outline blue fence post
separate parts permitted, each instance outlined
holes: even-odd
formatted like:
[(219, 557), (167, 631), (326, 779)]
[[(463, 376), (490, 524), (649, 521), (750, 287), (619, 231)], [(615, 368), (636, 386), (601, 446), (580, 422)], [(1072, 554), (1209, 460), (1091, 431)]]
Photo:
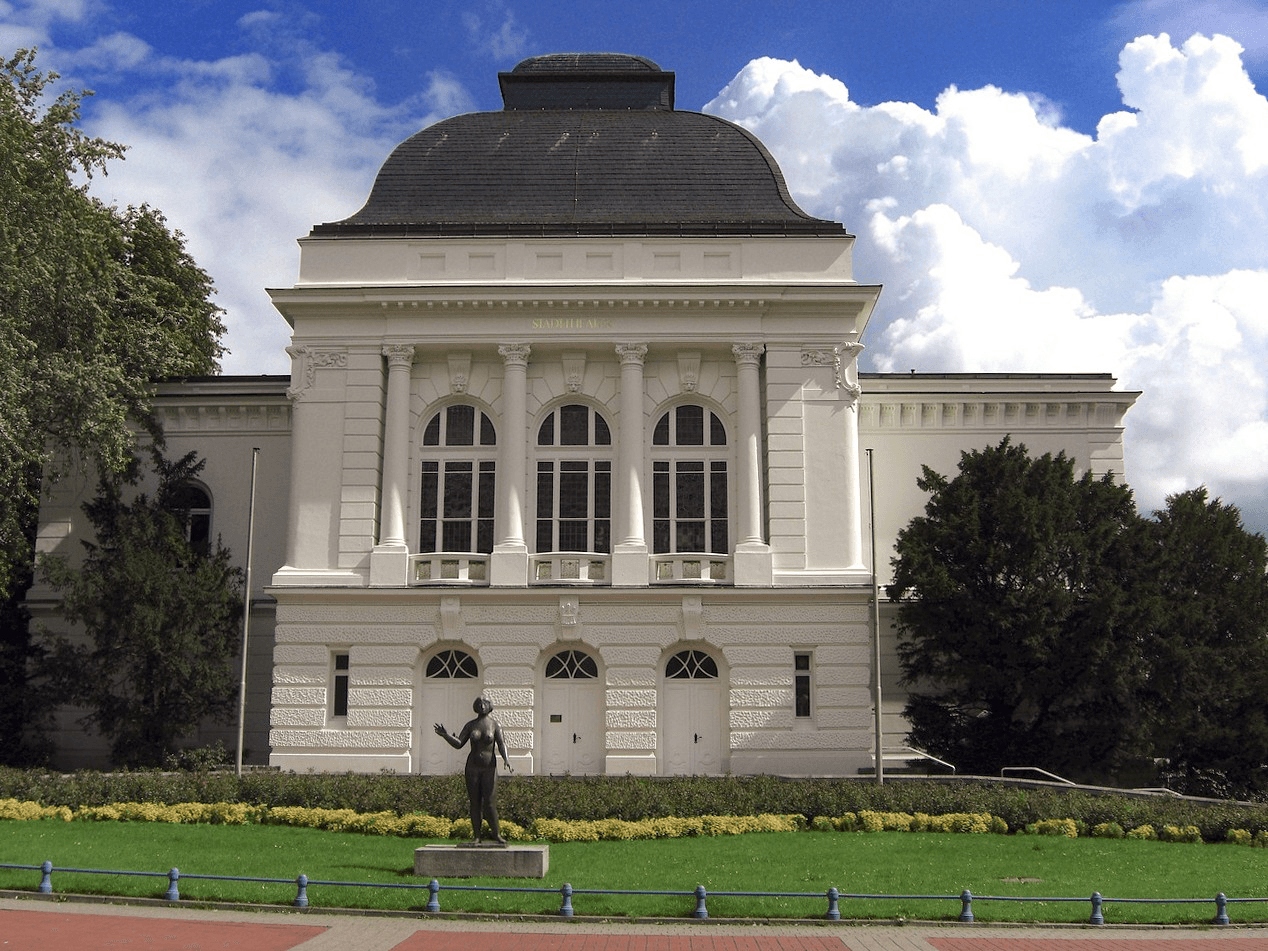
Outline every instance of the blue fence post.
[(830, 887), (827, 893), (828, 902), (829, 902), (828, 910), (825, 917), (829, 920), (840, 920), (839, 901), (839, 890), (835, 887)]
[(440, 884), (436, 879), (432, 879), (429, 883), (429, 897), (425, 911), (433, 913), (441, 911), (438, 896), (440, 888)]
[(168, 873), (169, 882), (169, 886), (165, 896), (166, 900), (171, 901), (178, 901), (180, 898), (178, 885), (179, 877), (179, 869), (173, 866)]
[(301, 873), (297, 878), (296, 882), (297, 886), (297, 895), (293, 902), (294, 907), (309, 907), (309, 900), (306, 892), (308, 881), (306, 874)]
[(1227, 913), (1227, 899), (1224, 893), (1221, 892), (1215, 897), (1217, 913), (1213, 923), (1225, 926), (1231, 922)]
[(1104, 924), (1104, 919), (1102, 910), (1103, 900), (1102, 895), (1098, 892), (1094, 891), (1091, 897), (1091, 914), (1089, 920), (1089, 924), (1098, 925)]
[(571, 900), (573, 892), (573, 889), (570, 883), (565, 883), (561, 888), (561, 906), (559, 910), (559, 915), (565, 917), (574, 917), (574, 912)]
[(38, 887), (38, 892), (44, 894), (50, 894), (52, 890), (51, 880), (52, 862), (47, 860), (43, 862), (41, 867), (42, 875), (41, 881)]
[(697, 900), (697, 904), (692, 917), (701, 920), (709, 918), (706, 906), (706, 890), (703, 885), (698, 885), (695, 890), (695, 896)]
[(974, 921), (974, 917), (972, 909), (972, 896), (970, 890), (966, 889), (960, 894), (960, 899), (962, 903), (962, 910), (958, 920), (961, 922), (970, 923)]

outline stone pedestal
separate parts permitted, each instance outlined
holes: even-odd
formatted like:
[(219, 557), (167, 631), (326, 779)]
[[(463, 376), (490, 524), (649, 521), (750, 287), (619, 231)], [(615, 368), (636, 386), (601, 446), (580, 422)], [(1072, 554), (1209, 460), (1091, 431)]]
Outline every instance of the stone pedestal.
[(436, 879), (476, 877), (545, 878), (549, 863), (549, 845), (459, 845), (435, 844), (416, 848), (414, 855), (414, 875)]

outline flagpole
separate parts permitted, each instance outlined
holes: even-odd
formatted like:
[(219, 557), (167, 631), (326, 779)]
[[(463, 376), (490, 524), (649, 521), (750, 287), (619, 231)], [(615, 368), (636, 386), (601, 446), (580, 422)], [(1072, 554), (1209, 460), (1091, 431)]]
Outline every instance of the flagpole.
[(243, 614), (242, 626), (241, 669), (239, 697), (237, 750), (236, 755), (236, 775), (242, 776), (246, 697), (248, 650), (252, 587), (252, 550), (258, 455), (261, 449), (254, 447), (252, 451), (251, 477), (249, 503)]

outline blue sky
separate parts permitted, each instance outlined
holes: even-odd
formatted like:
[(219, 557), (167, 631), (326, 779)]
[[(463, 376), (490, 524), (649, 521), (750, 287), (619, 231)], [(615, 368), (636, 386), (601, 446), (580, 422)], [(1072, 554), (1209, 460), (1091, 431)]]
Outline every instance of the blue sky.
[(902, 4), (851, 0), (646, 0), (637, 4), (510, 0), (255, 0), (0, 0), (0, 53), (37, 45), (42, 69), (56, 69), (70, 86), (96, 90), (83, 113), (88, 131), (129, 145), (128, 158), (92, 187), (106, 200), (159, 206), (215, 280), (229, 329), (226, 373), (288, 373), (287, 329), (263, 290), (295, 281), (299, 235), (357, 210), (390, 148), (420, 127), (462, 111), (500, 109), (496, 73), (535, 53), (606, 50), (642, 54), (676, 73), (677, 107), (711, 112), (746, 126), (767, 143), (805, 210), (841, 221), (857, 236), (857, 278), (886, 286), (867, 336), (866, 370), (1108, 372), (1144, 395), (1128, 418), (1128, 477), (1143, 509), (1158, 508), (1167, 494), (1204, 483), (1261, 530), (1268, 528), (1268, 71), (1268, 0), (1030, 0), (910, 0)]

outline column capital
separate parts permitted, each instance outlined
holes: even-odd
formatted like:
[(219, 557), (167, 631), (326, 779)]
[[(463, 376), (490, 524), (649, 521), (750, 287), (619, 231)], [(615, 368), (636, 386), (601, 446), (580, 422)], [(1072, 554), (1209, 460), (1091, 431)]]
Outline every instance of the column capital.
[(525, 342), (498, 345), (498, 353), (502, 358), (505, 366), (521, 366), (526, 367), (531, 350), (531, 346)]
[(622, 366), (633, 364), (642, 366), (648, 349), (647, 345), (639, 343), (618, 343), (615, 348)]
[(757, 366), (765, 349), (764, 345), (760, 343), (737, 343), (732, 346), (732, 352), (737, 364), (741, 366)]
[(405, 344), (391, 344), (382, 346), (382, 355), (387, 358), (389, 367), (412, 366), (415, 349), (413, 345)]

